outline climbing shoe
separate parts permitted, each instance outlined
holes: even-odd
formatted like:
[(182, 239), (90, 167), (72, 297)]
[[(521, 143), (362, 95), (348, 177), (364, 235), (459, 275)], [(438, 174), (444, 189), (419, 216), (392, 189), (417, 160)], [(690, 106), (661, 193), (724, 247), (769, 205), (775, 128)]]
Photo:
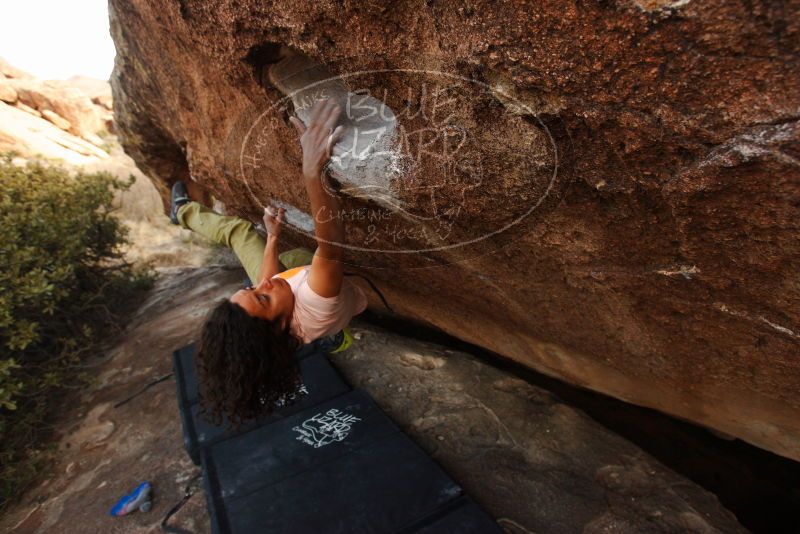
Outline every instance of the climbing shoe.
[(347, 349), (353, 342), (354, 338), (349, 328), (347, 326), (341, 331), (342, 335), (342, 342), (333, 350), (329, 352), (332, 354), (338, 353)]
[(179, 221), (177, 216), (179, 208), (190, 201), (187, 189), (183, 181), (178, 181), (173, 184), (171, 192), (171, 201), (170, 220), (173, 224), (178, 225)]

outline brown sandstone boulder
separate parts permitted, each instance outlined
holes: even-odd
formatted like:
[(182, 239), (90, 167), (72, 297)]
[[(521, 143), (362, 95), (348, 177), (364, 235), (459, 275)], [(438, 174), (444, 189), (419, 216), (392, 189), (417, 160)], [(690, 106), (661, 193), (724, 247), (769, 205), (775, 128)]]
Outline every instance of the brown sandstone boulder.
[(17, 153), (24, 158), (34, 158), (43, 157), (57, 159), (69, 164), (83, 165), (105, 162), (109, 159), (109, 153), (117, 144), (114, 138), (110, 137), (107, 126), (113, 119), (111, 108), (111, 90), (108, 81), (78, 76), (65, 80), (55, 80), (41, 81), (0, 60), (0, 151), (9, 150)]
[[(64, 119), (50, 110), (45, 110), (41, 113), (18, 102), (14, 107), (0, 102), (0, 153), (8, 151), (17, 153), (21, 159), (34, 159), (45, 158), (58, 160), (69, 165), (84, 165), (109, 159), (109, 154), (80, 137), (68, 133), (69, 123)], [(129, 173), (120, 174), (127, 179)]]
[(4, 59), (0, 56), (0, 77), (14, 79), (33, 79), (34, 77), (30, 74), (10, 64)]
[(68, 79), (59, 83), (78, 89), (91, 99), (96, 105), (104, 107), (111, 111), (112, 107), (112, 99), (111, 88), (108, 81), (84, 76), (73, 76)]
[(17, 99), (17, 94), (13, 87), (9, 84), (2, 81), (0, 81), (0, 100), (7, 103), (12, 104), (16, 103)]
[(0, 58), (0, 101), (15, 104), (21, 109), (38, 116), (44, 116), (59, 127), (79, 136), (97, 146), (101, 146), (105, 143), (96, 133), (108, 130), (113, 120), (111, 90), (107, 81), (81, 76), (74, 76), (67, 80), (39, 80), (9, 64)]
[(43, 109), (41, 113), (43, 117), (55, 125), (63, 130), (68, 131), (72, 128), (70, 122), (54, 112), (48, 109)]
[(43, 115), (39, 111), (24, 104), (24, 103), (17, 101), (15, 107), (29, 114), (33, 115), (37, 117), (41, 117)]
[[(83, 76), (74, 76), (62, 82), (58, 82), (67, 86), (75, 88), (79, 90), (91, 99), (99, 116), (103, 126), (108, 132), (113, 131), (109, 125), (113, 123), (113, 112), (112, 114), (113, 103), (110, 84), (106, 80), (102, 80)], [(84, 136), (87, 140), (91, 140), (88, 137)]]
[[(360, 89), (387, 104), (385, 144), (370, 141), (365, 158), (351, 161), (356, 174), (334, 173), (345, 200), (352, 269), (367, 273), (384, 291), (395, 310), (559, 378), (722, 431), (778, 453), (800, 460), (800, 122), (800, 65), (800, 2), (649, 1), (555, 4), (478, 1), (467, 8), (461, 2), (323, 3), (237, 1), (177, 3), (111, 0), (110, 18), (118, 54), (112, 82), (116, 118), (124, 148), (156, 183), (166, 201), (171, 182), (192, 177), (233, 212), (257, 222), (264, 205), (274, 199), (288, 206), (296, 242), (307, 243), (308, 203), (298, 178), (300, 151), (287, 117), (320, 95), (307, 87), (290, 102), (282, 97), (299, 78), (333, 88), (343, 103)], [(270, 79), (270, 66), (299, 51), (325, 69), (288, 80)], [(344, 84), (323, 82), (320, 71), (344, 76)], [(348, 154), (338, 145), (339, 164)]]

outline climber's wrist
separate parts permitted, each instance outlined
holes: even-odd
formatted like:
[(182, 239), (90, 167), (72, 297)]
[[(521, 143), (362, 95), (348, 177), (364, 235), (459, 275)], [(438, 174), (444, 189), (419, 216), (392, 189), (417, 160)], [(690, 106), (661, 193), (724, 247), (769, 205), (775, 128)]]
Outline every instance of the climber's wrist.
[(321, 181), (322, 175), (324, 170), (320, 167), (321, 168), (312, 168), (308, 170), (304, 169), (303, 174), (304, 180), (308, 183), (310, 182)]

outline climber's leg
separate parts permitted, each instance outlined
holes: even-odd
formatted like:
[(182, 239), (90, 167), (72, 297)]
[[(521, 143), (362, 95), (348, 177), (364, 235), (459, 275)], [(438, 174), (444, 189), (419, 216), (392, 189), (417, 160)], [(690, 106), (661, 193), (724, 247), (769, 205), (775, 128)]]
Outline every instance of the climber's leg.
[(264, 239), (257, 233), (251, 223), (240, 218), (220, 215), (196, 202), (190, 202), (178, 208), (177, 217), (180, 225), (193, 231), (216, 243), (230, 247), (240, 261), (252, 283), (258, 283), (258, 276), (261, 265), (266, 244)]
[(279, 254), (279, 261), (285, 268), (287, 270), (302, 266), (310, 265), (314, 256), (314, 252), (304, 247), (299, 247)]

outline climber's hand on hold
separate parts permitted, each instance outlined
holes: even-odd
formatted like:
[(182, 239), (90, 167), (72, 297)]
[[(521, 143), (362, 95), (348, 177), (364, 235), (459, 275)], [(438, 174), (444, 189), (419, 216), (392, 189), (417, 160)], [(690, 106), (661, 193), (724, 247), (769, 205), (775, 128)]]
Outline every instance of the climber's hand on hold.
[(269, 206), (264, 208), (263, 223), (268, 235), (275, 238), (279, 237), (286, 210), (282, 208), (277, 209), (271, 206)]
[(264, 208), (263, 223), (267, 233), (266, 245), (264, 249), (262, 261), (258, 276), (259, 282), (267, 278), (271, 278), (280, 272), (280, 265), (278, 257), (278, 242), (285, 214), (284, 208), (276, 208), (272, 206), (268, 206)]
[(328, 162), (331, 156), (333, 146), (341, 137), (344, 132), (344, 126), (336, 126), (341, 110), (334, 100), (325, 99), (316, 102), (312, 108), (307, 127), (296, 117), (290, 117), (290, 121), (300, 133), (300, 140), (303, 152), (303, 175), (307, 181), (319, 179), (325, 166)]

